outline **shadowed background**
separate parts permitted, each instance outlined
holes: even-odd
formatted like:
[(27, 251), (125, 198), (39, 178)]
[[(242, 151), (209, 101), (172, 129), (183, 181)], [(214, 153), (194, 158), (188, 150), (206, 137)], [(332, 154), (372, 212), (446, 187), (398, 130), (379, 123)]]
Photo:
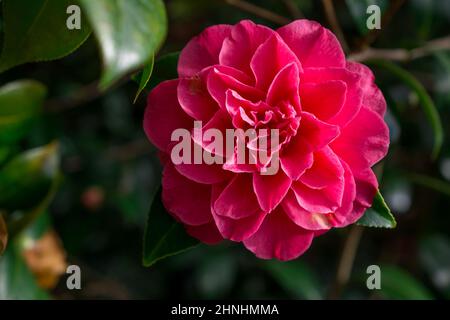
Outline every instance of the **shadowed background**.
[[(20, 66), (0, 74), (1, 84), (20, 78), (29, 78), (41, 81), (49, 89), (46, 111), (33, 126), (32, 133), (24, 145), (30, 147), (46, 144), (57, 139), (61, 150), (62, 181), (50, 208), (35, 223), (32, 229), (39, 234), (39, 247), (24, 254), (26, 265), (35, 273), (17, 289), (33, 298), (45, 296), (41, 290), (58, 299), (110, 298), (114, 299), (153, 298), (294, 298), (395, 299), (450, 298), (450, 50), (433, 51), (436, 42), (427, 47), (428, 41), (450, 36), (450, 1), (415, 0), (399, 1), (333, 1), (330, 8), (330, 1), (278, 0), (246, 1), (165, 0), (169, 21), (168, 36), (158, 56), (181, 50), (188, 40), (210, 25), (223, 23), (234, 24), (244, 18), (275, 28), (298, 17), (316, 20), (335, 31), (356, 60), (366, 58), (354, 55), (369, 47), (402, 50), (376, 53), (376, 57), (393, 61), (422, 84), (434, 103), (443, 126), (444, 140), (440, 155), (434, 161), (431, 156), (435, 136), (424, 110), (420, 94), (408, 86), (408, 80), (383, 67), (371, 66), (388, 103), (387, 121), (391, 131), (391, 148), (386, 158), (376, 169), (381, 178), (381, 190), (397, 220), (397, 229), (380, 229), (353, 227), (331, 231), (315, 240), (311, 248), (298, 260), (286, 263), (259, 260), (240, 245), (228, 242), (212, 247), (201, 245), (185, 253), (163, 260), (148, 268), (142, 266), (142, 242), (144, 229), (152, 198), (160, 184), (161, 170), (155, 151), (143, 133), (142, 123), (146, 94), (141, 94), (136, 103), (132, 103), (138, 86), (132, 80), (117, 86), (100, 95), (96, 90), (95, 82), (102, 69), (95, 40), (92, 36), (74, 53), (60, 60)], [(66, 264), (78, 264), (82, 271), (82, 290), (67, 291), (65, 274), (59, 277)], [(380, 32), (369, 32), (366, 27), (367, 4), (378, 4), (382, 11), (383, 23)], [(366, 267), (380, 264), (382, 272), (382, 289), (370, 291), (366, 286)], [(425, 47), (423, 54), (412, 59), (408, 50)], [(0, 267), (0, 287), (4, 270)], [(47, 259), (39, 259), (43, 251)], [(33, 296), (30, 288), (37, 291)]]

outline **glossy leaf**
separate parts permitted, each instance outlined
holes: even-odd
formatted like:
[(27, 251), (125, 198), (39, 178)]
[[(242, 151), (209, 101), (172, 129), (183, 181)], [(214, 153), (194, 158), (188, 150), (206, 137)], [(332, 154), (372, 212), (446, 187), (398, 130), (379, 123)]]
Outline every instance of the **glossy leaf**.
[(432, 295), (427, 288), (426, 288), (417, 280), (407, 272), (396, 266), (388, 265), (380, 266), (381, 270), (381, 288), (379, 292), (384, 298), (390, 299), (407, 300), (407, 299), (422, 300), (433, 299)]
[(380, 192), (378, 191), (372, 203), (372, 207), (367, 209), (363, 216), (358, 220), (357, 224), (363, 226), (369, 227), (390, 228), (396, 228), (396, 223), (395, 219)]
[(412, 74), (395, 64), (384, 60), (373, 60), (368, 63), (385, 69), (405, 83), (410, 89), (414, 91), (417, 95), (426, 117), (433, 130), (434, 136), (434, 144), (432, 154), (433, 159), (436, 159), (442, 147), (444, 136), (441, 119), (439, 114), (433, 101), (423, 86)]
[(101, 88), (105, 89), (126, 74), (129, 73), (150, 62), (155, 53), (160, 47), (167, 33), (167, 19), (164, 5), (162, 0), (135, 0), (131, 1), (113, 0), (80, 0), (85, 9), (94, 32), (98, 40), (102, 54), (104, 67), (103, 73), (100, 83)]
[(154, 65), (154, 59), (152, 56), (151, 62), (146, 66), (144, 68), (141, 73), (138, 74), (137, 79), (136, 79), (139, 84), (139, 86), (134, 99), (133, 103), (135, 103), (137, 100), (139, 96), (146, 86), (152, 74), (153, 69)]
[[(178, 78), (177, 67), (179, 56), (179, 52), (175, 52), (173, 53), (165, 54), (155, 61), (152, 67), (152, 72), (151, 76), (145, 86), (143, 86), (141, 91), (147, 93), (156, 86), (163, 81)], [(140, 84), (141, 80), (144, 75), (145, 70), (151, 66), (149, 64), (145, 69), (134, 76), (132, 78), (136, 83)]]
[(1, 281), (0, 286), (0, 300), (12, 299), (16, 300), (43, 299), (47, 299), (49, 298), (48, 294), (37, 285), (37, 282), (25, 263), (20, 251), (20, 245), (17, 243), (11, 243), (8, 247), (3, 256), (0, 257), (0, 277)]
[(1, 169), (1, 165), (6, 161), (9, 156), (11, 152), (11, 149), (7, 146), (0, 146), (0, 167)]
[(174, 52), (162, 56), (156, 60), (152, 76), (147, 87), (151, 90), (153, 88), (161, 82), (167, 80), (178, 78), (177, 68), (179, 56), (179, 52)]
[(59, 163), (58, 146), (55, 142), (48, 145), (30, 150), (18, 155), (9, 161), (0, 171), (0, 208), (9, 211), (13, 211), (21, 209), (31, 209), (41, 203), (48, 194), (58, 173)]
[(12, 143), (24, 137), (30, 130), (32, 121), (38, 116), (41, 111), (43, 101), (46, 95), (46, 88), (39, 82), (31, 80), (21, 80), (6, 84), (0, 88), (0, 143)]
[(53, 180), (50, 188), (44, 198), (36, 205), (32, 208), (28, 209), (16, 210), (12, 212), (9, 216), (8, 222), (9, 226), (9, 231), (12, 236), (18, 234), (29, 226), (42, 216), (45, 212), (53, 199), (56, 192), (59, 186), (60, 182), (60, 176), (55, 176)]
[(193, 238), (187, 235), (182, 225), (175, 221), (165, 209), (161, 201), (161, 192), (159, 191), (155, 196), (149, 215), (144, 236), (144, 245), (143, 262), (144, 266), (150, 266), (162, 259), (173, 255), (181, 253), (196, 246), (199, 242)]
[(281, 287), (283, 287), (287, 292), (291, 294), (293, 299), (321, 299), (322, 295), (319, 289), (320, 285), (318, 282), (316, 274), (303, 262), (298, 261), (284, 262), (283, 263), (275, 261), (264, 262), (265, 269), (268, 270)]
[(66, 13), (67, 8), (78, 2), (71, 0), (3, 0), (3, 18), (4, 36), (3, 49), (0, 58), (0, 71), (4, 71), (10, 68), (24, 63), (31, 62), (57, 59), (66, 56), (76, 49), (86, 40), (90, 33), (89, 25), (84, 20), (81, 14), (81, 29), (75, 29), (71, 30), (67, 28), (66, 21), (70, 15)]

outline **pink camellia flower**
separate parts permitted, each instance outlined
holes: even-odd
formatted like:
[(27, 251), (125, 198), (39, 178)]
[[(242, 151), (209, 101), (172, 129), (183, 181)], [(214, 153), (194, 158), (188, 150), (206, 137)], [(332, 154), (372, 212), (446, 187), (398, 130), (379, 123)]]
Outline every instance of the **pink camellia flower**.
[[(150, 92), (144, 122), (145, 133), (160, 151), (163, 164), (162, 199), (167, 210), (184, 225), (189, 234), (208, 244), (213, 244), (225, 239), (241, 242), (259, 258), (286, 260), (294, 259), (306, 251), (315, 237), (335, 227), (344, 227), (357, 221), (372, 203), (378, 184), (371, 167), (386, 155), (389, 142), (388, 129), (383, 119), (387, 105), (382, 94), (374, 82), (374, 76), (368, 68), (358, 63), (347, 61), (339, 43), (333, 34), (314, 21), (298, 20), (276, 30), (246, 20), (234, 25), (218, 25), (209, 27), (187, 44), (180, 54), (178, 65), (179, 78), (163, 82)], [(279, 146), (269, 153), (279, 158), (280, 168), (274, 175), (261, 175), (261, 164), (244, 164), (237, 162), (234, 155), (225, 159), (223, 163), (174, 164), (169, 157), (175, 144), (171, 137), (174, 130), (181, 128), (193, 131), (195, 121), (202, 121), (204, 130), (214, 128), (225, 135), (226, 129), (266, 128), (279, 130)], [(206, 141), (194, 139), (193, 148), (200, 148), (217, 156)]]

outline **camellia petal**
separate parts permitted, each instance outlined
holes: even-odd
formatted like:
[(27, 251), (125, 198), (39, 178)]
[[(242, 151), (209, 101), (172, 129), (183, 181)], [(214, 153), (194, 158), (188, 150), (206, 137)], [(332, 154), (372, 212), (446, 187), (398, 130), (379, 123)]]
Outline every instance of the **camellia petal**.
[(186, 225), (185, 227), (188, 234), (207, 244), (211, 245), (216, 244), (222, 241), (224, 239), (223, 238), (214, 222), (209, 222), (209, 223), (197, 226)]
[(292, 180), (281, 170), (274, 175), (262, 175), (259, 173), (253, 173), (253, 187), (255, 191), (258, 201), (262, 210), (266, 212), (270, 212), (281, 202), (291, 186)]
[(361, 108), (360, 112), (347, 127), (343, 129), (339, 137), (332, 143), (332, 147), (336, 154), (346, 161), (352, 169), (354, 168), (363, 169), (371, 167), (386, 155), (388, 149), (389, 133), (387, 125), (379, 115), (367, 108)]
[(221, 65), (228, 66), (241, 70), (251, 76), (252, 74), (250, 67), (250, 62), (257, 48), (263, 43), (272, 35), (274, 34), (274, 31), (267, 27), (260, 25), (258, 25), (249, 20), (244, 20), (235, 25), (232, 29), (230, 36), (225, 39), (223, 43), (219, 58)]
[(285, 212), (280, 208), (267, 215), (257, 232), (244, 241), (244, 245), (258, 257), (264, 259), (270, 259), (275, 258), (283, 261), (295, 259), (306, 251), (310, 246), (314, 237), (314, 232), (302, 228), (293, 223), (287, 216)]
[(297, 20), (289, 24), (278, 29), (277, 32), (295, 53), (304, 67), (304, 68), (331, 67), (345, 67), (346, 62), (344, 53), (335, 35), (327, 29), (322, 27), (319, 23), (308, 20)]
[[(225, 239), (242, 243), (259, 258), (268, 259), (291, 260), (303, 254), (310, 246), (313, 239), (331, 229), (343, 227), (356, 222), (372, 204), (379, 185), (371, 167), (386, 155), (389, 143), (389, 132), (383, 117), (386, 110), (386, 103), (370, 69), (356, 62), (347, 62), (340, 44), (331, 31), (310, 20), (297, 20), (275, 31), (246, 20), (232, 26), (224, 25), (212, 26), (190, 41), (181, 52), (178, 67), (179, 79), (163, 82), (151, 91), (148, 98), (144, 124), (146, 134), (159, 150), (163, 171), (163, 202), (169, 212), (184, 225), (188, 233), (203, 242), (213, 244)], [(189, 135), (190, 149), (185, 149), (170, 138), (175, 129), (183, 129)], [(184, 155), (190, 150), (191, 157), (186, 163)], [(172, 159), (174, 151), (181, 153), (180, 158)]]
[(219, 107), (217, 103), (210, 95), (207, 89), (206, 82), (206, 78), (210, 71), (209, 69), (205, 69), (198, 74), (189, 78), (184, 78), (180, 79), (177, 89), (177, 94), (180, 105), (188, 115), (197, 120), (206, 121), (210, 120)]
[[(244, 218), (257, 213), (261, 211), (261, 210), (254, 192), (250, 193), (247, 191), (253, 189), (252, 174), (238, 174), (233, 178), (218, 196), (213, 205), (216, 214), (234, 219)], [(242, 197), (245, 191), (246, 197)]]
[[(162, 182), (162, 198), (165, 208), (177, 218), (184, 223), (188, 225), (200, 225), (208, 223), (212, 220), (212, 215), (210, 209), (211, 186), (196, 183), (188, 179), (177, 172), (173, 165), (169, 164), (164, 167)], [(203, 197), (195, 196), (202, 193)]]
[(169, 80), (161, 83), (154, 89), (150, 93), (147, 99), (147, 106), (144, 117), (144, 129), (150, 141), (154, 144), (161, 150), (167, 152), (168, 148), (171, 143), (171, 137), (174, 130), (182, 128), (191, 130), (190, 129), (193, 125), (193, 119), (191, 118), (184, 112), (179, 104), (177, 97), (177, 88), (179, 81), (177, 80)]
[[(301, 65), (294, 53), (290, 49), (281, 39), (278, 35), (274, 34), (267, 39), (264, 43), (259, 46), (251, 60), (250, 65), (256, 80), (256, 88), (263, 90), (267, 90), (278, 72), (287, 65), (293, 63), (297, 65), (299, 72), (303, 71)], [(267, 63), (267, 61), (271, 61), (271, 63)]]
[(362, 86), (364, 94), (363, 97), (363, 105), (379, 114), (382, 118), (386, 114), (386, 102), (382, 93), (380, 89), (376, 86), (375, 82), (375, 78), (371, 70), (366, 66), (362, 64), (355, 62), (349, 61), (351, 62), (347, 62), (347, 69), (354, 72), (360, 74), (360, 85)]
[(178, 63), (178, 73), (181, 78), (194, 76), (204, 68), (218, 63), (220, 51), (223, 45), (223, 41), (230, 35), (232, 26), (228, 25), (216, 25), (205, 29), (200, 35), (192, 39), (181, 52)]

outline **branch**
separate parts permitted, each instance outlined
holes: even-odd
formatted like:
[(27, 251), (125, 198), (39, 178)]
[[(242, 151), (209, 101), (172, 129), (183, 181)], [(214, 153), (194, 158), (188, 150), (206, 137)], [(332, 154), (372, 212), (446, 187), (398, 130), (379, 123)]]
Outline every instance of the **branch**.
[[(381, 19), (381, 24), (382, 28), (385, 28), (389, 23), (400, 8), (403, 4), (404, 4), (405, 0), (392, 0), (389, 7), (387, 10), (383, 15)], [(381, 29), (372, 29), (362, 40), (359, 45), (359, 49), (364, 49), (370, 46), (376, 39), (379, 36)]]
[(332, 30), (338, 39), (345, 52), (349, 52), (349, 47), (345, 39), (345, 37), (337, 18), (332, 0), (322, 0), (322, 2), (327, 20)]
[(79, 88), (74, 92), (67, 96), (63, 97), (58, 97), (47, 100), (44, 105), (44, 111), (49, 112), (60, 112), (68, 110), (75, 108), (92, 101), (104, 95), (107, 91), (120, 86), (127, 82), (135, 71), (133, 71), (124, 75), (114, 84), (112, 88), (108, 88), (108, 90), (101, 90), (99, 86), (99, 82), (97, 80), (91, 83), (86, 85)]
[(223, 0), (228, 4), (236, 7), (242, 10), (250, 13), (265, 19), (281, 25), (287, 24), (291, 22), (291, 20), (285, 17), (268, 10), (260, 7), (249, 2), (242, 0)]
[(292, 0), (283, 0), (283, 2), (285, 6), (289, 12), (291, 16), (295, 19), (300, 19), (304, 18), (304, 16), (303, 14), (296, 3)]
[(353, 225), (350, 230), (345, 242), (344, 247), (341, 254), (336, 275), (335, 280), (331, 288), (329, 295), (329, 299), (338, 299), (349, 280), (352, 270), (356, 254), (363, 231), (363, 227), (357, 225)]
[(382, 49), (368, 48), (360, 52), (349, 55), (347, 59), (355, 61), (362, 62), (374, 59), (381, 59), (402, 62), (406, 62), (426, 56), (438, 51), (445, 50), (450, 50), (450, 36), (440, 38), (429, 41), (424, 46), (409, 50), (407, 49)]

